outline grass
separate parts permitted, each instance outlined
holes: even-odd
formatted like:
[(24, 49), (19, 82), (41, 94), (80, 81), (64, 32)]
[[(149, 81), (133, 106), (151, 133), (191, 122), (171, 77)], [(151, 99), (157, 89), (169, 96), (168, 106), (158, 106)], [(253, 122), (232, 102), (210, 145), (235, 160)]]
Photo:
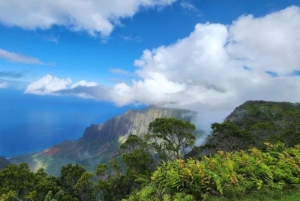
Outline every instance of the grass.
[(250, 192), (252, 193), (242, 195), (238, 197), (232, 198), (230, 198), (210, 197), (207, 201), (300, 201), (300, 185), (298, 185), (291, 188), (282, 190), (267, 189), (263, 189)]

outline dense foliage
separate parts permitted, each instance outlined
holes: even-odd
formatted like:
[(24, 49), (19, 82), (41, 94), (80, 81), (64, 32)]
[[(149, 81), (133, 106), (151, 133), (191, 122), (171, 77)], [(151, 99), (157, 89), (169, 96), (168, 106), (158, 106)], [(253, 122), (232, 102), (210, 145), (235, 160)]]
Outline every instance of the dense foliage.
[(83, 200), (91, 200), (93, 192), (94, 194), (93, 184), (90, 180), (91, 176), (85, 169), (77, 165), (73, 165), (69, 164), (68, 166), (62, 167), (60, 177), (48, 176), (44, 169), (40, 169), (35, 173), (31, 172), (27, 164), (25, 163), (19, 164), (21, 165), (12, 164), (6, 167), (4, 170), (0, 171), (0, 201), (9, 200), (7, 201), (14, 200), (50, 200), (74, 201)]
[(233, 152), (241, 150), (246, 150), (252, 147), (255, 147), (263, 150), (265, 141), (275, 144), (278, 142), (283, 142), (287, 147), (291, 147), (300, 143), (300, 104), (259, 101), (249, 101), (235, 109), (233, 113), (229, 115), (223, 123), (213, 123), (211, 127), (212, 129), (211, 133), (207, 138), (206, 143), (200, 147), (196, 147), (193, 151), (188, 154), (188, 157), (195, 157), (201, 155), (215, 154), (220, 150), (229, 152)]
[(26, 163), (18, 165), (12, 164), (0, 171), (0, 201), (21, 200), (48, 201), (91, 201), (95, 200), (112, 201), (141, 201), (145, 200), (162, 201), (190, 201), (210, 199), (214, 197), (223, 198), (232, 198), (266, 189), (277, 190), (289, 189), (300, 182), (300, 144), (300, 137), (299, 133), (300, 123), (300, 110), (294, 105), (285, 103), (282, 108), (279, 104), (273, 103), (269, 104), (265, 102), (250, 102), (240, 107), (222, 123), (212, 123), (212, 131), (204, 146), (194, 148), (189, 154), (184, 157), (186, 150), (194, 147), (195, 139), (194, 132), (195, 126), (189, 122), (170, 118), (159, 118), (149, 124), (149, 134), (143, 139), (135, 135), (129, 135), (127, 139), (120, 147), (119, 155), (106, 164), (99, 164), (95, 173), (88, 172), (81, 166), (72, 164), (62, 167), (58, 177), (50, 176), (42, 169), (32, 173)]
[(234, 197), (247, 192), (264, 187), (281, 190), (293, 184), (298, 184), (300, 181), (300, 144), (292, 148), (284, 148), (284, 144), (279, 143), (275, 145), (267, 144), (267, 151), (263, 152), (255, 148), (250, 149), (249, 152), (243, 151), (232, 153), (220, 151), (219, 153), (209, 157), (204, 156), (201, 160), (189, 159), (185, 161), (181, 159), (169, 161), (161, 164), (152, 175), (151, 180), (148, 185), (139, 191), (132, 194), (127, 201), (168, 200), (182, 200), (191, 201), (204, 199), (214, 195), (229, 197)]

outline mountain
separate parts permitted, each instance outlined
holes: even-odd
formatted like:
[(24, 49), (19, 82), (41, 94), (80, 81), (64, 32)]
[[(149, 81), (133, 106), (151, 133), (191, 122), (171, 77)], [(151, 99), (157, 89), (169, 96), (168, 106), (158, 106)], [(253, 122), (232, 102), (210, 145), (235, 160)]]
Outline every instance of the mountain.
[(17, 156), (10, 159), (11, 163), (18, 163), (27, 162), (32, 170), (35, 171), (42, 167), (50, 174), (56, 175), (59, 174), (61, 166), (71, 163), (77, 163), (89, 170), (94, 170), (97, 164), (101, 163), (108, 162), (110, 158), (117, 155), (120, 144), (125, 141), (130, 134), (134, 134), (141, 137), (148, 133), (148, 124), (157, 118), (168, 117), (177, 118), (190, 121), (195, 116), (194, 112), (188, 110), (165, 108), (153, 106), (149, 106), (140, 110), (131, 110), (122, 115), (114, 117), (104, 123), (98, 124), (93, 124), (86, 129), (83, 135), (80, 139), (73, 141), (66, 141), (40, 152)]
[(201, 155), (212, 154), (220, 150), (231, 152), (237, 151), (241, 149), (246, 150), (250, 147), (255, 147), (261, 149), (265, 147), (264, 143), (269, 142), (274, 144), (279, 141), (284, 143), (286, 147), (291, 147), (299, 143), (300, 143), (300, 104), (298, 103), (281, 102), (259, 101), (248, 101), (237, 107), (231, 114), (227, 116), (224, 122), (220, 124), (214, 124), (211, 134), (206, 139), (205, 145), (199, 147), (192, 150), (186, 157)]
[(246, 129), (250, 129), (250, 127), (258, 123), (271, 122), (269, 121), (277, 120), (281, 120), (287, 117), (285, 116), (289, 113), (293, 113), (295, 114), (300, 112), (300, 103), (281, 102), (265, 101), (261, 101), (247, 101), (243, 104), (235, 108), (235, 109), (226, 119), (234, 122), (240, 127)]
[(4, 157), (2, 156), (0, 156), (0, 170), (5, 168), (6, 166), (10, 164), (10, 161)]

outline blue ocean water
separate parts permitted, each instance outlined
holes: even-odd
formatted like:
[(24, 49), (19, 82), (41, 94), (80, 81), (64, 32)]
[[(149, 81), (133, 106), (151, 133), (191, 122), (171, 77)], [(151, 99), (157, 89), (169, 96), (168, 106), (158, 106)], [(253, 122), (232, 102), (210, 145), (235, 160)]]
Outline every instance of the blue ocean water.
[(131, 109), (138, 109), (134, 106), (118, 107), (111, 103), (98, 101), (91, 99), (84, 99), (72, 96), (43, 96), (28, 94), (23, 94), (23, 92), (18, 90), (0, 89), (0, 156), (10, 157), (21, 154), (39, 151), (66, 140), (74, 140), (78, 139), (83, 135), (85, 128), (94, 123), (99, 123), (104, 122), (113, 116), (122, 114)]

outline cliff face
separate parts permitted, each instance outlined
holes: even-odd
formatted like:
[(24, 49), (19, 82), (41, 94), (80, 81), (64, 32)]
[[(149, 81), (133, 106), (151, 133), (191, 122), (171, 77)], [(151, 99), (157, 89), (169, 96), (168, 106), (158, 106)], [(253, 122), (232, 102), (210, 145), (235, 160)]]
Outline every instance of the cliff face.
[(124, 142), (130, 134), (134, 134), (141, 137), (148, 133), (148, 127), (151, 122), (157, 118), (166, 117), (172, 117), (181, 119), (190, 120), (195, 114), (188, 110), (176, 109), (163, 108), (151, 106), (140, 110), (131, 110), (127, 112), (123, 115), (117, 116), (110, 119), (106, 122), (98, 125), (93, 124), (85, 130), (84, 134), (79, 140), (71, 142), (65, 142), (57, 146), (60, 150), (55, 153), (55, 155), (62, 155), (65, 157), (75, 159), (80, 159), (88, 157), (93, 157), (98, 156), (107, 158), (107, 156), (111, 155), (110, 151), (119, 148), (120, 143)]
[(61, 166), (70, 163), (77, 163), (83, 166), (89, 170), (93, 170), (97, 164), (107, 162), (112, 157), (118, 154), (117, 151), (121, 143), (126, 140), (129, 134), (135, 134), (142, 137), (148, 132), (149, 123), (156, 119), (156, 118), (169, 117), (177, 118), (185, 120), (191, 120), (195, 115), (195, 113), (188, 110), (164, 108), (152, 106), (139, 110), (131, 110), (122, 115), (111, 118), (107, 122), (99, 124), (93, 124), (85, 130), (84, 134), (79, 140), (71, 141), (66, 141), (41, 152), (14, 157), (10, 160), (15, 163), (28, 162), (32, 170), (35, 170), (42, 167), (49, 173), (56, 175), (59, 173)]
[(118, 140), (120, 136), (125, 140), (129, 134), (134, 134), (140, 136), (147, 134), (148, 130), (148, 126), (150, 122), (151, 122), (157, 118), (166, 117), (172, 117), (182, 119), (190, 120), (195, 114), (190, 111), (186, 110), (176, 109), (163, 108), (151, 106), (138, 111), (136, 110), (131, 110), (127, 112), (123, 115), (114, 117), (103, 124), (99, 124), (97, 125), (93, 124), (85, 130), (83, 137), (79, 140), (99, 140), (103, 142), (108, 142), (114, 140)]

